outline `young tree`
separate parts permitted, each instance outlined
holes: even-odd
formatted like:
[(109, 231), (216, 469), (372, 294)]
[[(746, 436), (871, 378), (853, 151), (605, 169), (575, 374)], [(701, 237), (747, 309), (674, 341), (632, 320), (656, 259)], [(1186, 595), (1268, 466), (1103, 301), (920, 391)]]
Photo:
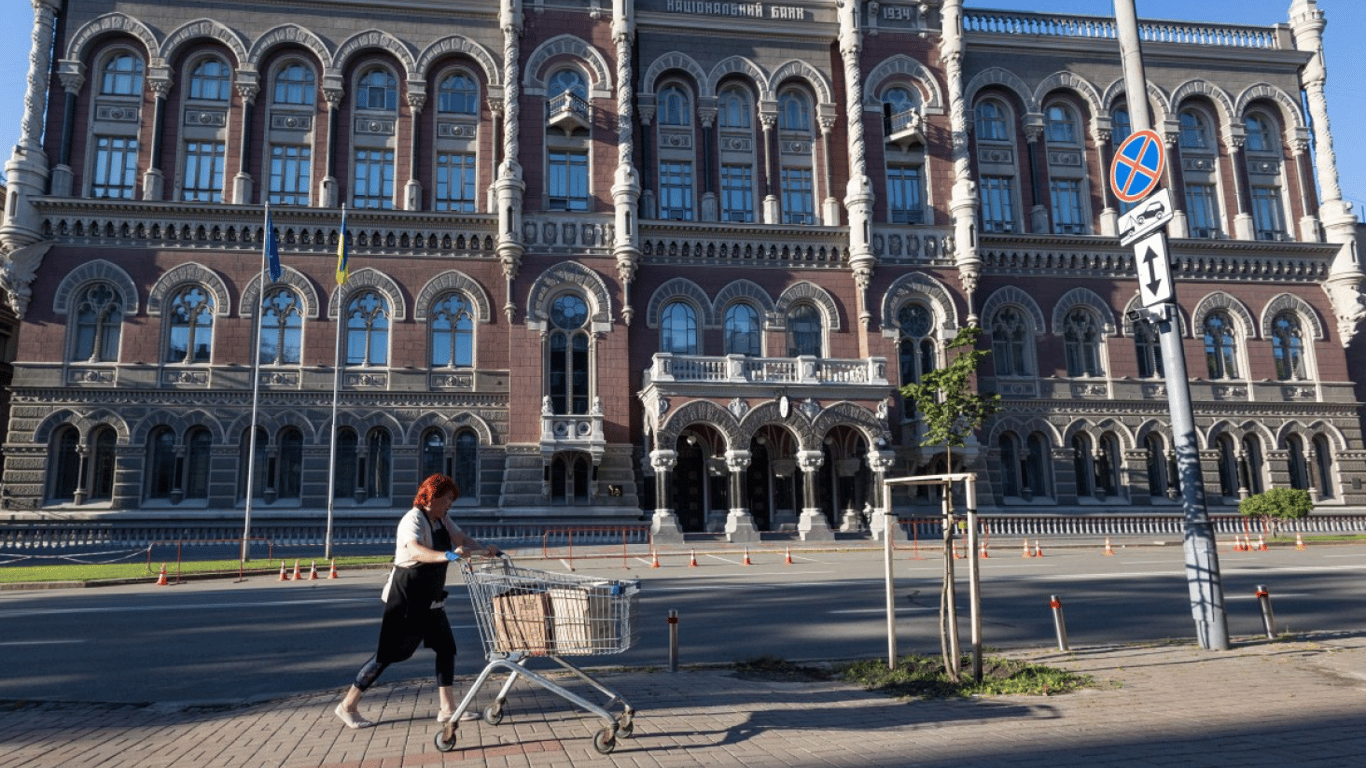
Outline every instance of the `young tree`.
[[(923, 373), (919, 382), (903, 385), (900, 393), (913, 401), (924, 428), (921, 440), (921, 446), (944, 446), (946, 455), (946, 472), (953, 472), (952, 448), (965, 448), (969, 436), (976, 432), (999, 408), (1000, 394), (977, 392), (973, 385), (979, 362), (991, 352), (977, 348), (977, 341), (982, 333), (980, 328), (968, 326), (961, 329), (946, 348), (947, 363), (944, 367)], [(951, 506), (951, 489), (946, 487), (944, 534), (944, 573), (940, 610), (941, 648), (947, 675), (956, 683), (960, 678), (961, 661), (958, 652), (956, 603), (954, 594), (953, 535), (955, 527)]]
[(1282, 488), (1274, 488), (1259, 494), (1253, 495), (1241, 501), (1238, 510), (1243, 516), (1260, 518), (1269, 525), (1273, 536), (1277, 535), (1278, 525), (1282, 522), (1307, 517), (1313, 509), (1314, 505), (1308, 492), (1300, 489)]

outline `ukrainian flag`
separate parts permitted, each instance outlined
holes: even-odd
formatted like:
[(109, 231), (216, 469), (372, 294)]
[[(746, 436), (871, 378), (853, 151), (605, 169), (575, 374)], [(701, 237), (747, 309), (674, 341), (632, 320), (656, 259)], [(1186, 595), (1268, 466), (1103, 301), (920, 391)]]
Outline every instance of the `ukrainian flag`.
[(344, 284), (349, 276), (349, 259), (350, 255), (349, 238), (349, 233), (346, 226), (346, 210), (343, 206), (341, 229), (337, 250), (336, 281), (338, 285)]

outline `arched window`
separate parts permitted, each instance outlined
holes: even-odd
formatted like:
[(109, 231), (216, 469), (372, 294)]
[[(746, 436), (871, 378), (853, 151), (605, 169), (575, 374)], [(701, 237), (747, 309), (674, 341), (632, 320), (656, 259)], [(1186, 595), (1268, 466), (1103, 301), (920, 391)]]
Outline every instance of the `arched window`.
[(660, 328), (660, 351), (674, 354), (693, 355), (698, 354), (698, 333), (696, 313), (691, 305), (682, 301), (673, 301), (666, 305), (661, 313)]
[(1169, 473), (1169, 463), (1163, 440), (1157, 433), (1150, 433), (1145, 436), (1144, 443), (1146, 454), (1146, 465), (1150, 497), (1166, 497), (1173, 478)]
[(991, 327), (992, 353), (996, 376), (1028, 376), (1032, 372), (1026, 349), (1032, 341), (1032, 336), (1020, 312), (1011, 306), (1001, 310), (996, 314)]
[(1227, 434), (1223, 434), (1218, 437), (1216, 442), (1219, 454), (1218, 465), (1221, 495), (1225, 500), (1233, 500), (1239, 497), (1239, 475), (1237, 451), (1233, 437)]
[(281, 287), (269, 292), (263, 305), (260, 329), (259, 360), (261, 365), (298, 365), (301, 359), (302, 314), (297, 296), (293, 288)]
[(216, 101), (229, 101), (231, 90), (230, 69), (221, 59), (211, 57), (200, 60), (194, 67), (190, 75), (190, 98), (195, 100)]
[(365, 499), (383, 499), (390, 497), (390, 485), (392, 458), (391, 453), (392, 439), (388, 431), (382, 428), (373, 428), (367, 436), (367, 470), (365, 474)]
[(54, 501), (74, 501), (77, 489), (81, 485), (80, 480), (81, 457), (79, 451), (79, 433), (75, 427), (67, 425), (56, 430), (53, 438), (52, 459), (49, 463), (52, 478), (50, 482), (49, 498)]
[(1327, 436), (1323, 434), (1318, 434), (1313, 437), (1311, 444), (1311, 459), (1316, 475), (1316, 485), (1321, 499), (1331, 498), (1335, 497), (1335, 485), (1333, 475), (1333, 456), (1331, 444)]
[(1019, 450), (1014, 433), (1002, 433), (998, 439), (998, 448), (1000, 455), (1000, 465), (1002, 476), (1002, 495), (1006, 497), (1021, 497), (1021, 487), (1020, 483), (1021, 469)]
[(1073, 308), (1064, 319), (1064, 342), (1067, 371), (1069, 376), (1103, 376), (1101, 362), (1101, 341), (1102, 329), (1092, 313), (1082, 308)]
[(76, 317), (74, 345), (71, 362), (117, 362), (119, 355), (123, 309), (122, 301), (108, 283), (96, 283), (84, 289), (77, 300), (75, 310)]
[[(933, 316), (928, 308), (919, 303), (908, 303), (899, 308), (897, 317), (900, 330), (899, 350), (900, 384), (904, 386), (921, 382), (922, 376), (936, 368), (936, 344), (932, 334), (934, 329)], [(909, 419), (915, 412), (914, 399), (904, 398), (903, 408), (905, 414)]]
[(919, 100), (910, 89), (899, 86), (894, 86), (884, 91), (882, 99), (887, 112), (895, 120), (896, 116), (912, 112), (918, 107)]
[(1245, 486), (1251, 495), (1257, 495), (1265, 491), (1263, 458), (1260, 439), (1254, 434), (1245, 435), (1242, 441), (1243, 451), (1244, 481)]
[(145, 491), (146, 498), (171, 500), (174, 491), (179, 489), (177, 474), (176, 438), (173, 430), (166, 426), (159, 426), (149, 435), (146, 454), (146, 469), (147, 483)]
[(1271, 344), (1278, 380), (1285, 381), (1306, 379), (1303, 336), (1299, 318), (1292, 312), (1282, 312), (1273, 319), (1271, 331)]
[(335, 451), (336, 459), (333, 476), (333, 485), (335, 498), (353, 498), (357, 487), (358, 435), (354, 428), (344, 427), (337, 430)]
[(389, 311), (386, 299), (372, 289), (360, 293), (347, 304), (347, 338), (346, 365), (384, 366), (388, 364)]
[(1245, 119), (1245, 129), (1246, 133), (1245, 148), (1251, 152), (1273, 152), (1279, 150), (1279, 143), (1276, 139), (1273, 124), (1260, 114), (1248, 114)]
[(1236, 340), (1232, 322), (1228, 314), (1221, 310), (1209, 313), (1204, 320), (1203, 332), (1209, 379), (1238, 379)]
[(1179, 120), (1180, 124), (1179, 141), (1180, 148), (1184, 150), (1202, 150), (1209, 151), (1212, 147), (1212, 141), (1209, 134), (1208, 122), (1202, 113), (1188, 109), (1180, 112)]
[(1067, 106), (1060, 104), (1053, 104), (1046, 109), (1046, 134), (1048, 143), (1063, 144), (1077, 144), (1079, 135), (1075, 113)]
[(1049, 449), (1049, 444), (1042, 434), (1036, 432), (1030, 434), (1027, 443), (1027, 453), (1025, 460), (1026, 478), (1029, 490), (1033, 496), (1050, 496), (1049, 477), (1050, 458)]
[(787, 329), (788, 357), (807, 356), (821, 357), (822, 351), (823, 322), (820, 313), (814, 305), (803, 302), (794, 305), (788, 312)]
[(588, 414), (589, 392), (589, 343), (587, 327), (588, 309), (583, 299), (574, 294), (563, 294), (553, 301), (550, 314), (551, 331), (548, 336), (548, 380), (552, 409), (555, 414)]
[(975, 111), (977, 139), (981, 140), (994, 141), (1007, 141), (1011, 138), (1007, 125), (1007, 112), (1002, 104), (998, 101), (989, 99), (978, 103)]
[(242, 500), (247, 499), (248, 487), (248, 474), (250, 470), (251, 495), (252, 499), (265, 499), (267, 487), (273, 485), (268, 477), (269, 437), (264, 427), (256, 426), (255, 431), (255, 445), (252, 451), (252, 429), (244, 430), (241, 437), (238, 460), (239, 473), (237, 483), (237, 499)]
[(551, 492), (552, 503), (558, 505), (577, 505), (586, 504), (589, 499), (589, 461), (585, 455), (577, 453), (562, 453), (555, 455), (550, 468)]
[(1112, 112), (1111, 119), (1111, 141), (1114, 146), (1120, 146), (1132, 133), (1132, 126), (1130, 114), (1126, 107), (1119, 107)]
[(1073, 465), (1077, 496), (1081, 497), (1093, 495), (1095, 491), (1094, 479), (1096, 473), (1090, 438), (1082, 432), (1072, 436), (1071, 445), (1073, 453)]
[(1114, 496), (1118, 494), (1122, 486), (1120, 475), (1121, 466), (1119, 440), (1113, 432), (1107, 432), (1101, 436), (1099, 448), (1096, 457), (1096, 473), (1099, 489), (1104, 491), (1107, 495)]
[(1140, 320), (1133, 323), (1131, 327), (1131, 334), (1134, 340), (1138, 369), (1138, 377), (1143, 378), (1163, 378), (1165, 374), (1163, 369), (1164, 363), (1160, 346), (1160, 338), (1157, 331), (1148, 320)]
[(186, 438), (187, 454), (184, 479), (185, 499), (208, 499), (209, 479), (211, 465), (212, 436), (207, 428), (195, 427), (189, 431)]
[(101, 72), (100, 95), (138, 96), (142, 93), (144, 66), (142, 59), (130, 53), (122, 52), (110, 57), (105, 63)]
[(442, 113), (459, 114), (478, 114), (478, 85), (474, 79), (466, 73), (458, 72), (445, 77), (440, 83), (438, 97), (438, 111)]
[(192, 285), (181, 289), (173, 296), (167, 316), (168, 328), (165, 362), (178, 364), (207, 363), (211, 361), (213, 328), (214, 304), (211, 294), (202, 286)]
[(1307, 490), (1311, 487), (1303, 440), (1297, 435), (1289, 435), (1286, 440), (1287, 454), (1287, 469), (1291, 489)]
[(811, 113), (809, 101), (803, 93), (791, 89), (781, 94), (779, 106), (779, 130), (807, 132), (811, 131)]
[(479, 497), (478, 466), (478, 435), (467, 428), (456, 435), (452, 477), (461, 493), (461, 499), (475, 504)]
[(586, 82), (582, 73), (574, 69), (561, 69), (551, 76), (547, 84), (547, 94), (552, 97), (567, 93), (573, 94), (579, 98), (586, 100), (588, 95)]
[(301, 499), (303, 439), (301, 431), (293, 427), (288, 427), (281, 431), (278, 438), (278, 449), (276, 490), (278, 499)]
[(718, 124), (719, 128), (748, 129), (752, 127), (750, 99), (744, 90), (732, 87), (723, 90), (718, 99)]
[(397, 81), (393, 74), (386, 69), (377, 67), (369, 70), (360, 77), (356, 95), (357, 101), (356, 106), (360, 109), (383, 111), (397, 111)]
[(724, 329), (724, 353), (756, 357), (762, 354), (761, 345), (761, 328), (758, 311), (749, 303), (739, 302), (728, 307), (725, 312)]
[(277, 104), (304, 105), (313, 106), (316, 98), (315, 75), (312, 69), (300, 63), (292, 63), (280, 69), (275, 78), (273, 93), (273, 102)]
[(679, 126), (686, 126), (691, 125), (691, 110), (690, 101), (686, 92), (677, 85), (669, 85), (662, 89), (657, 96), (657, 107), (658, 121), (660, 125)]
[(446, 459), (446, 442), (444, 433), (437, 429), (429, 429), (422, 435), (420, 468), (418, 480), (419, 484), (428, 477), (434, 474), (449, 474)]
[(471, 367), (473, 363), (473, 343), (474, 321), (470, 306), (465, 297), (457, 292), (442, 297), (433, 305), (431, 315), (431, 364), (432, 368), (445, 367)]
[(93, 501), (107, 501), (112, 499), (116, 465), (115, 449), (117, 438), (115, 430), (108, 426), (100, 426), (92, 433), (89, 471), (90, 477), (89, 493), (88, 500)]

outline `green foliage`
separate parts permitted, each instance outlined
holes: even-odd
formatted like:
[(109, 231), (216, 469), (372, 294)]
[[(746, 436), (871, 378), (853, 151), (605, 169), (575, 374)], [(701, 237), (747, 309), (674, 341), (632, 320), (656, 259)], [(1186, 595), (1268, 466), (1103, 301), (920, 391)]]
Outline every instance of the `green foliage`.
[[(68, 563), (57, 565), (11, 565), (0, 568), (0, 583), (91, 582), (119, 580), (155, 579), (163, 561), (154, 561), (150, 565), (145, 561), (99, 564)], [(236, 560), (166, 562), (168, 577), (173, 581), (177, 575), (201, 577), (212, 575), (236, 577), (240, 570), (248, 575), (277, 573), (282, 563), (292, 572), (294, 557), (286, 560), (274, 559), (253, 560), (243, 565)], [(343, 569), (393, 561), (391, 556), (349, 556), (336, 558), (338, 568)], [(305, 572), (311, 562), (316, 560), (320, 576), (326, 577), (330, 563), (320, 558), (300, 557), (299, 561)]]
[(944, 367), (922, 374), (920, 382), (904, 385), (900, 391), (903, 396), (912, 399), (926, 427), (920, 445), (935, 446), (964, 447), (968, 436), (981, 427), (987, 418), (1000, 409), (1000, 395), (995, 393), (980, 393), (973, 388), (973, 380), (980, 363), (990, 352), (975, 346), (982, 332), (980, 328), (968, 326), (961, 329), (946, 349), (950, 360)]
[[(975, 684), (968, 675), (959, 683), (951, 682), (941, 660), (917, 655), (901, 657), (895, 670), (888, 670), (885, 660), (862, 660), (854, 662), (843, 670), (845, 678), (873, 691), (901, 698), (938, 698), (979, 695), (1048, 695), (1065, 693), (1097, 685), (1091, 676), (1078, 674), (1018, 659), (988, 657), (983, 659), (983, 681)], [(971, 656), (964, 655), (963, 667), (971, 667)]]
[(1307, 517), (1313, 509), (1314, 505), (1308, 492), (1300, 489), (1282, 488), (1275, 488), (1240, 501), (1238, 509), (1242, 516), (1281, 520), (1292, 520)]

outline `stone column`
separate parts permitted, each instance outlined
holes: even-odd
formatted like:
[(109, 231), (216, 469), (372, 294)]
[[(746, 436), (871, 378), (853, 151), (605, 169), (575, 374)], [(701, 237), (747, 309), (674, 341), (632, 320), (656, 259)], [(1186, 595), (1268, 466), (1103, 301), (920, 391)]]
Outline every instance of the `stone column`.
[(976, 325), (975, 293), (979, 282), (982, 262), (977, 250), (976, 226), (980, 203), (976, 183), (973, 179), (970, 160), (970, 127), (964, 93), (963, 63), (964, 49), (962, 21), (963, 0), (945, 0), (941, 10), (942, 29), (941, 56), (947, 77), (953, 168), (953, 183), (949, 207), (954, 223), (953, 248), (945, 247), (945, 251), (954, 255), (967, 306), (966, 325)]
[(760, 537), (754, 523), (753, 517), (747, 506), (745, 492), (745, 482), (752, 455), (749, 450), (728, 450), (725, 454), (725, 460), (729, 473), (731, 505), (725, 526), (726, 539), (732, 543), (749, 543), (759, 541)]
[(61, 0), (31, 0), (34, 22), (30, 39), (29, 62), (24, 99), (24, 109), (20, 139), (5, 167), (8, 198), (5, 202), (3, 223), (0, 227), (0, 242), (12, 250), (35, 242), (41, 238), (41, 222), (30, 200), (46, 192), (49, 176), (48, 159), (42, 149), (43, 119), (47, 109), (47, 90), (50, 74), (55, 16), (62, 4)]
[[(871, 246), (872, 213), (875, 196), (867, 171), (866, 144), (863, 117), (863, 76), (860, 65), (863, 36), (861, 26), (861, 3), (850, 0), (838, 0), (840, 29), (838, 43), (843, 65), (846, 96), (845, 115), (848, 126), (848, 179), (844, 203), (848, 214), (849, 248), (849, 263), (858, 292), (857, 303), (861, 330), (866, 332), (871, 322), (871, 312), (868, 307), (867, 291), (877, 260)], [(862, 354), (867, 354), (867, 340), (865, 332), (860, 338)], [(833, 127), (822, 124), (823, 136)], [(827, 219), (826, 226), (832, 226), (837, 222)], [(830, 149), (826, 140), (826, 156)]]
[(651, 451), (650, 457), (656, 480), (656, 507), (651, 524), (651, 531), (655, 543), (683, 543), (683, 535), (677, 516), (672, 507), (673, 499), (672, 475), (677, 459), (677, 452), (668, 448)]
[(762, 203), (763, 224), (776, 224), (780, 222), (781, 214), (779, 199), (775, 192), (778, 182), (775, 176), (773, 136), (777, 118), (777, 103), (765, 102), (761, 104), (759, 116), (762, 128), (763, 142), (763, 161), (765, 172), (764, 189), (765, 193)]
[(805, 505), (801, 511), (798, 526), (799, 535), (803, 541), (831, 541), (835, 538), (827, 519), (820, 507), (817, 493), (816, 472), (822, 467), (824, 456), (821, 450), (799, 450), (796, 457), (798, 464), (803, 473), (803, 498)]
[(1029, 225), (1031, 233), (1042, 234), (1051, 232), (1049, 211), (1045, 201), (1044, 182), (1046, 174), (1042, 157), (1043, 134), (1044, 130), (1042, 114), (1027, 114), (1024, 119), (1023, 129), (1026, 137), (1031, 193), (1033, 204), (1029, 210)]
[[(714, 222), (719, 220), (719, 203), (716, 191), (717, 179), (720, 169), (716, 159), (719, 155), (717, 133), (719, 129), (716, 121), (718, 110), (716, 106), (699, 105), (697, 112), (702, 136), (702, 171), (698, 175), (702, 182), (702, 193), (700, 199), (700, 220), (706, 222)], [(709, 99), (714, 104), (715, 98)]]
[(522, 204), (525, 187), (519, 162), (520, 98), (520, 37), (523, 25), (522, 0), (501, 0), (500, 21), (504, 42), (504, 116), (503, 159), (495, 182), (499, 225), (499, 233), (496, 247), (506, 286), (504, 312), (510, 323), (515, 313), (515, 305), (512, 299), (512, 285), (520, 269), (524, 247), (521, 241)]
[(1116, 236), (1118, 231), (1117, 221), (1118, 217), (1117, 201), (1109, 183), (1110, 166), (1113, 159), (1112, 130), (1107, 120), (1104, 127), (1099, 126), (1096, 121), (1092, 121), (1092, 139), (1097, 148), (1097, 154), (1100, 161), (1101, 195), (1104, 206), (1099, 216), (1100, 234), (1106, 236)]
[[(233, 203), (237, 205), (246, 205), (251, 203), (253, 196), (253, 180), (248, 172), (252, 145), (252, 134), (254, 118), (254, 103), (260, 88), (253, 72), (248, 80), (244, 75), (240, 75), (236, 84), (237, 93), (242, 102), (240, 137), (238, 155), (238, 171), (234, 177), (232, 196)], [(262, 203), (268, 199), (268, 187), (264, 192)]]
[(836, 121), (833, 116), (821, 116), (818, 121), (820, 127), (821, 169), (822, 188), (826, 195), (822, 202), (821, 213), (821, 221), (824, 226), (838, 226), (840, 222), (839, 207), (839, 201), (833, 196), (833, 181), (831, 167), (831, 146), (830, 135)]
[(168, 72), (156, 72), (147, 78), (147, 86), (154, 93), (153, 132), (149, 153), (148, 166), (143, 179), (142, 200), (157, 201), (163, 199), (165, 178), (161, 167), (164, 141), (167, 98), (173, 82)]
[(1297, 136), (1291, 144), (1296, 179), (1300, 190), (1301, 207), (1303, 212), (1299, 222), (1299, 240), (1310, 243), (1318, 242), (1320, 237), (1320, 224), (1317, 214), (1319, 206), (1314, 184), (1312, 161), (1309, 151), (1309, 141), (1307, 136)]
[(894, 451), (889, 450), (871, 451), (867, 454), (867, 461), (873, 473), (871, 498), (873, 509), (869, 525), (872, 536), (875, 541), (881, 541), (890, 529), (894, 541), (903, 541), (908, 537), (897, 523), (897, 518), (892, 509), (890, 494), (884, 493), (883, 483), (889, 470), (893, 468), (896, 455)]
[(618, 162), (611, 192), (614, 201), (615, 223), (615, 237), (613, 250), (623, 294), (621, 311), (623, 323), (629, 327), (634, 313), (630, 291), (637, 270), (640, 254), (637, 220), (641, 186), (638, 172), (634, 165), (634, 102), (632, 57), (635, 26), (634, 15), (634, 2), (630, 0), (613, 0), (612, 33), (616, 48)]
[(1224, 141), (1230, 148), (1237, 212), (1234, 218), (1234, 230), (1233, 237), (1240, 240), (1255, 240), (1254, 221), (1251, 212), (1251, 193), (1248, 174), (1246, 148), (1246, 136), (1244, 131), (1229, 129), (1224, 137)]
[(52, 171), (50, 192), (53, 196), (62, 197), (71, 196), (73, 189), (73, 171), (70, 164), (70, 158), (74, 141), (75, 114), (78, 97), (85, 81), (84, 66), (81, 62), (61, 62), (58, 75), (64, 90), (64, 99), (61, 142), (57, 164)]
[(426, 100), (425, 83), (414, 83), (410, 82), (407, 87), (406, 99), (410, 110), (410, 144), (407, 182), (404, 191), (404, 210), (417, 211), (422, 209), (423, 188), (417, 177), (417, 166), (420, 149), (421, 131), (421, 116)]
[(319, 182), (318, 205), (325, 208), (334, 208), (339, 206), (339, 195), (338, 184), (335, 173), (337, 159), (336, 140), (340, 113), (339, 106), (344, 94), (340, 89), (324, 86), (323, 91), (327, 106), (326, 151), (324, 176)]
[(1168, 233), (1171, 238), (1189, 238), (1189, 229), (1186, 211), (1186, 203), (1180, 146), (1179, 120), (1167, 120), (1162, 128), (1163, 138), (1168, 154), (1166, 159), (1167, 185), (1171, 191), (1173, 218), (1168, 227)]

